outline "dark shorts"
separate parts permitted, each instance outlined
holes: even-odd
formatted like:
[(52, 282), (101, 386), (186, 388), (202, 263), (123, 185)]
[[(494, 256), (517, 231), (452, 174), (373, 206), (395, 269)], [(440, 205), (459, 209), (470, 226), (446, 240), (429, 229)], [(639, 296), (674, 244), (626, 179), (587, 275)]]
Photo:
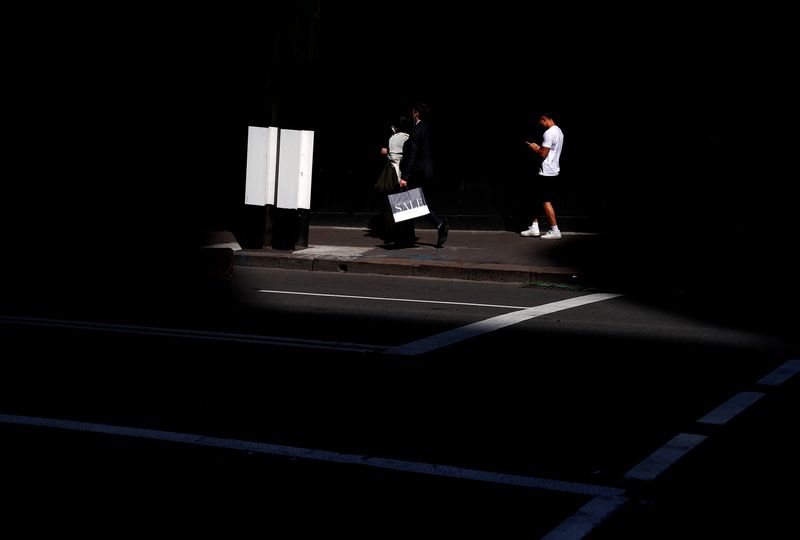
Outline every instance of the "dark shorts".
[(555, 202), (558, 198), (560, 185), (559, 176), (542, 176), (537, 173), (528, 181), (528, 194), (529, 200), (533, 200), (537, 204), (541, 204), (545, 202)]
[(560, 185), (558, 176), (547, 176), (537, 175), (537, 179), (539, 186), (539, 190), (541, 202), (552, 202), (557, 199), (559, 192), (559, 187)]

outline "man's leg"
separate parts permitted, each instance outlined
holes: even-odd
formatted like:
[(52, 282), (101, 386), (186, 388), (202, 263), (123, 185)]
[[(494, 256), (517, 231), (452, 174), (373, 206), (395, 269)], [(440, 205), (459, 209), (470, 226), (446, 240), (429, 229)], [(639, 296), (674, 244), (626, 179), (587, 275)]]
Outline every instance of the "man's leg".
[(558, 227), (556, 219), (556, 215), (553, 207), (550, 201), (546, 201), (544, 204), (544, 210), (551, 228), (555, 227), (557, 229)]

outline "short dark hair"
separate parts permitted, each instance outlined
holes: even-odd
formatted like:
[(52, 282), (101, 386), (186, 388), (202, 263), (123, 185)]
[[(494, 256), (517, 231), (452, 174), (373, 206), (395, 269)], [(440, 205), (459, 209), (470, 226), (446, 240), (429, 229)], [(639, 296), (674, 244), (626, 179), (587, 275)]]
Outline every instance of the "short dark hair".
[(427, 119), (430, 113), (430, 106), (426, 103), (422, 102), (418, 102), (413, 106), (413, 110), (415, 110), (418, 112), (420, 119)]
[(403, 115), (398, 120), (393, 126), (396, 132), (410, 133), (411, 124), (411, 120), (407, 116)]

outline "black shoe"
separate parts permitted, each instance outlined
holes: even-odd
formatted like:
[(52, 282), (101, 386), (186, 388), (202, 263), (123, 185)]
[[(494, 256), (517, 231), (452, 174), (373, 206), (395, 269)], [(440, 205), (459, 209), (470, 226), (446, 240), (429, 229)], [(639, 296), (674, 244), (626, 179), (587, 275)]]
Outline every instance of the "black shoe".
[(449, 231), (449, 226), (445, 220), (439, 225), (438, 229), (438, 235), (436, 247), (441, 248), (447, 240)]

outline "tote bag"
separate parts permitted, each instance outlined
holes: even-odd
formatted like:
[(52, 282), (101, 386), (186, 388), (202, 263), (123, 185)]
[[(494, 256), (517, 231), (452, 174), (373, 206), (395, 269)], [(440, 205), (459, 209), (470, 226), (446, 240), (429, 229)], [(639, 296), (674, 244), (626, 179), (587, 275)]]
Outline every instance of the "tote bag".
[(430, 212), (426, 203), (422, 189), (420, 187), (411, 189), (388, 195), (389, 204), (395, 222), (399, 222), (404, 221), (429, 214)]

